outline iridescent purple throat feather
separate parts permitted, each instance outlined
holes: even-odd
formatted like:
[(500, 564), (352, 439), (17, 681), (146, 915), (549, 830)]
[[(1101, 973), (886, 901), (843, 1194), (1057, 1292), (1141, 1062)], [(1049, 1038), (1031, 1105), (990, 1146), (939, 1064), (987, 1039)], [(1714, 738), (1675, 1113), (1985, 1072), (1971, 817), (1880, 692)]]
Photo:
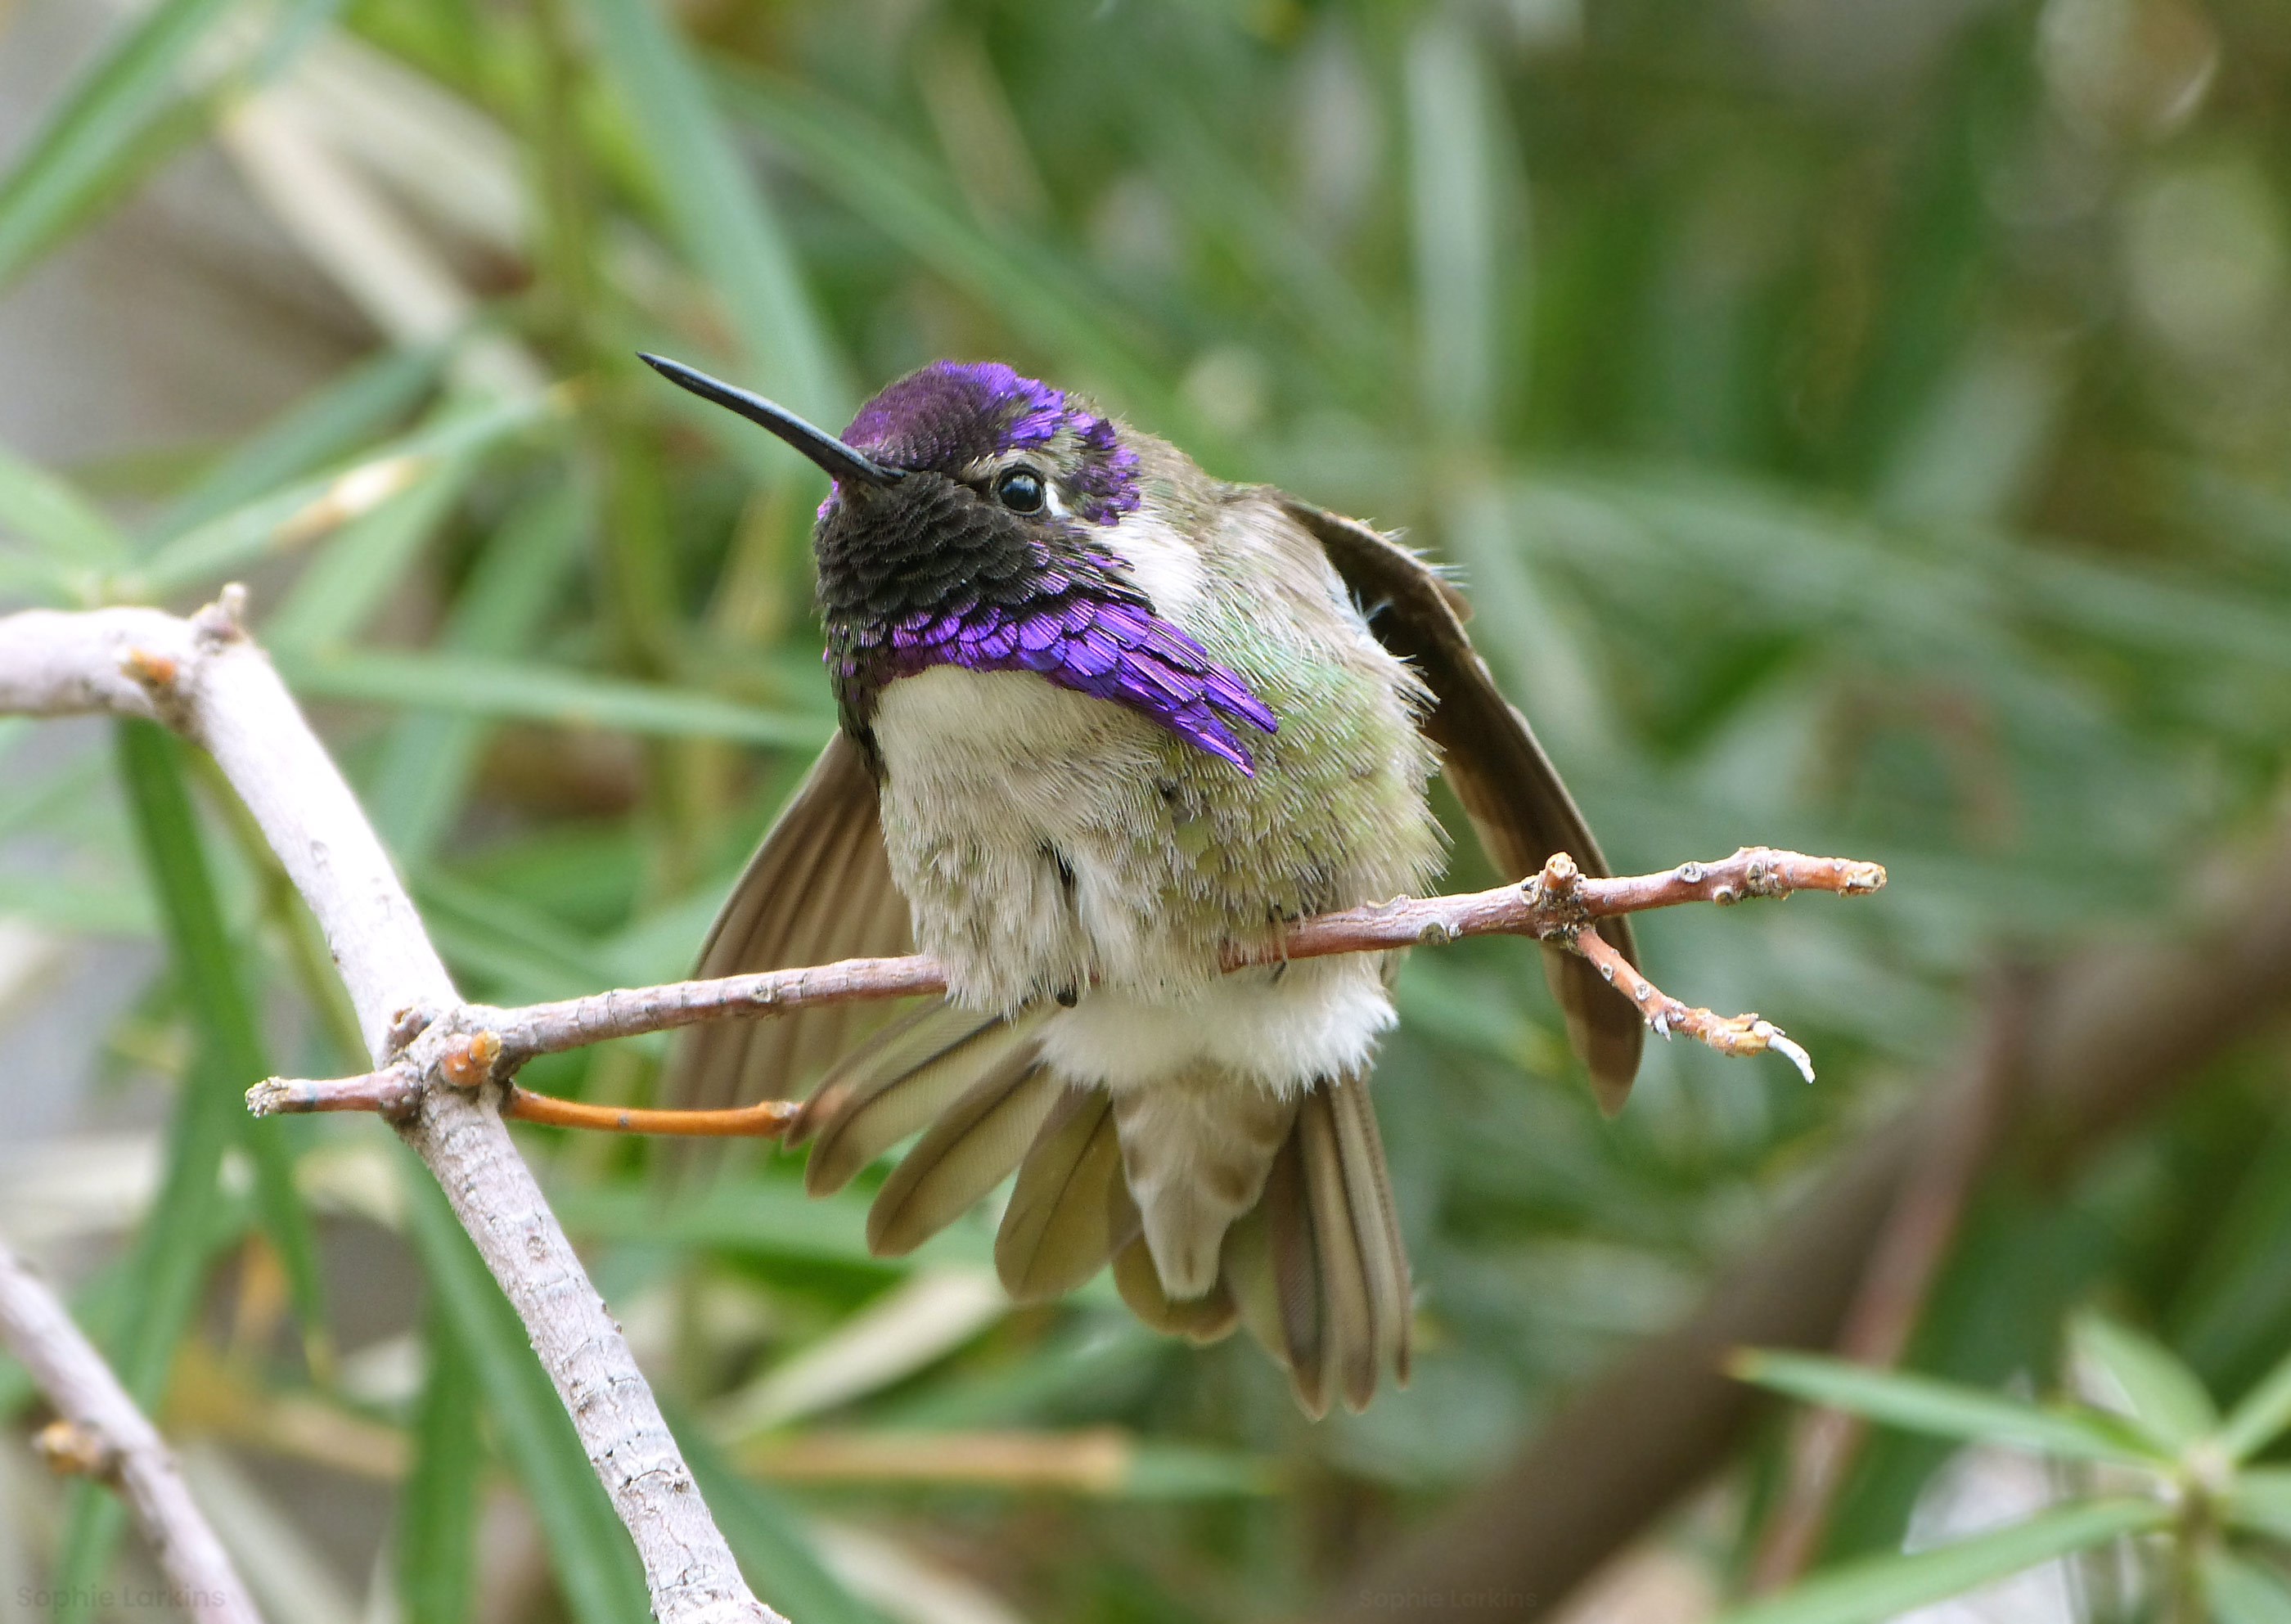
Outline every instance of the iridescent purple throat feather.
[(889, 676), (912, 675), (932, 665), (951, 664), (975, 671), (1032, 671), (1068, 689), (1125, 705), (1154, 720), (1179, 736), (1253, 776), (1254, 758), (1226, 721), (1231, 717), (1269, 735), (1277, 731), (1277, 718), (1237, 674), (1215, 661), (1198, 642), (1140, 604), (1074, 591), (1058, 599), (1010, 610), (983, 606), (965, 614), (920, 612), (892, 626), (888, 641)]
[[(1112, 422), (1062, 391), (1001, 365), (937, 363), (892, 383), (859, 411), (846, 440), (909, 475), (887, 489), (836, 493), (823, 508), (816, 541), (828, 661), (848, 721), (863, 736), (881, 685), (936, 665), (1035, 672), (1065, 687), (1133, 709), (1248, 774), (1255, 763), (1232, 723), (1274, 734), (1278, 720), (1241, 677), (1215, 660), (1193, 637), (1162, 618), (1129, 578), (1128, 563), (1094, 534), (1138, 507), (1138, 461)], [(1033, 449), (1066, 492), (1073, 519), (1012, 513), (964, 479), (983, 462)]]

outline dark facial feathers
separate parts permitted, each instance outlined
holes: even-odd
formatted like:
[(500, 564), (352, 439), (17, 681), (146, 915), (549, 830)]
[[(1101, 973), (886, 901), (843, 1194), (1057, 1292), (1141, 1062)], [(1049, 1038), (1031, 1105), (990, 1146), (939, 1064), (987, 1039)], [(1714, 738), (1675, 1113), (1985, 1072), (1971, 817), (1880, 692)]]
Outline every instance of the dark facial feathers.
[[(1236, 724), (1272, 734), (1278, 720), (1244, 682), (1181, 629), (1160, 617), (1111, 543), (1110, 528), (1137, 504), (1137, 461), (1112, 424), (1061, 392), (1000, 366), (939, 364), (895, 382), (861, 410), (848, 434), (852, 445), (906, 474), (891, 486), (841, 485), (822, 509), (815, 538), (827, 659), (847, 727), (864, 741), (877, 695), (886, 683), (937, 664), (982, 671), (1033, 671), (1067, 688), (1118, 703), (1148, 716), (1195, 745), (1251, 774), (1254, 761)], [(1061, 495), (1017, 513), (998, 499), (999, 479), (1016, 467), (1041, 475)]]

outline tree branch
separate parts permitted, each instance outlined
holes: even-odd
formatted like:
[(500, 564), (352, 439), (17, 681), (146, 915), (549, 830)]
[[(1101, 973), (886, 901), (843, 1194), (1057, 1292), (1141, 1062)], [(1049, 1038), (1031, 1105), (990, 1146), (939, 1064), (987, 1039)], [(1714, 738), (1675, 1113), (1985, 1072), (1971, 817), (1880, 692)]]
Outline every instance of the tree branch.
[(113, 1486), (127, 1502), (169, 1586), (169, 1602), (209, 1624), (261, 1624), (261, 1620), (229, 1556), (186, 1487), (172, 1452), (52, 1290), (10, 1250), (0, 1244), (0, 1340), (23, 1364), (60, 1419), (39, 1435), (40, 1451), (53, 1468), (96, 1478)]
[[(386, 1067), (412, 1041), (434, 1057), (439, 1080), (457, 1033), (467, 1046), (458, 996), (390, 863), (352, 794), (262, 653), (246, 639), (238, 622), (245, 594), (235, 586), (190, 620), (145, 608), (28, 612), (0, 619), (0, 711), (44, 714), (97, 712), (158, 719), (207, 749), (248, 808), (323, 929), (374, 1063)], [(641, 1558), (656, 1619), (714, 1624), (778, 1619), (749, 1592), (629, 1349), (484, 1092), (452, 1086), (425, 1086), (392, 1117), (400, 1135), (431, 1170), (524, 1325)]]
[[(1500, 934), (1555, 940), (1590, 960), (1631, 999), (1658, 1033), (1684, 1033), (1729, 1056), (1779, 1051), (1813, 1081), (1812, 1062), (1802, 1048), (1756, 1014), (1724, 1017), (1665, 995), (1590, 927), (1598, 919), (1707, 900), (1720, 904), (1812, 889), (1853, 896), (1882, 889), (1886, 875), (1880, 864), (1748, 847), (1716, 863), (1689, 863), (1659, 874), (1609, 879), (1584, 877), (1567, 854), (1555, 854), (1537, 876), (1486, 891), (1372, 904), (1295, 921), (1270, 944), (1228, 946), (1222, 961), (1228, 971), (1322, 956), (1439, 945), (1468, 937)], [(333, 1081), (269, 1079), (247, 1092), (255, 1115), (346, 1111), (403, 1112), (421, 1097), (428, 1066), (464, 1086), (506, 1078), (533, 1057), (711, 1020), (772, 1016), (819, 1006), (945, 992), (945, 969), (924, 954), (664, 984), (502, 1010), (470, 1006), (441, 1047), (413, 1049), (378, 1072)], [(772, 1138), (793, 1115), (778, 1101), (736, 1111), (650, 1111), (583, 1105), (510, 1089), (502, 1113), (517, 1119), (608, 1130)]]

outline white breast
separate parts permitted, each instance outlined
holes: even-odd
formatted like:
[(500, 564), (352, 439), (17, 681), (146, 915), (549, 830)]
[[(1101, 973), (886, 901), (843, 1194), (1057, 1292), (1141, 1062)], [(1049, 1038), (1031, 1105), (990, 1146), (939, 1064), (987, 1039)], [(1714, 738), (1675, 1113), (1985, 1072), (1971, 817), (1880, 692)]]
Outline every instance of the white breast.
[(1156, 876), (1143, 871), (1169, 843), (1156, 822), (1157, 728), (1141, 716), (1061, 688), (1033, 672), (977, 672), (945, 665), (893, 681), (883, 689), (872, 725), (885, 769), (881, 816), (894, 877), (912, 905), (919, 945), (947, 961), (958, 997), (999, 1009), (1108, 974), (1153, 978), (1156, 933), (1137, 904), (1156, 888)]
[(948, 666), (892, 681), (882, 689), (872, 727), (885, 768), (881, 816), (894, 878), (912, 905), (918, 946), (946, 961), (954, 995), (977, 1007), (1006, 1010), (1065, 988), (1099, 987), (1044, 1029), (1045, 1056), (1069, 1079), (1123, 1089), (1148, 1082), (1200, 1059), (1283, 1089), (1361, 1067), (1392, 1016), (1377, 956), (1355, 955), (1221, 978), (1215, 970), (1216, 927), (1171, 899), (1184, 890), (1178, 842), (1155, 778), (1166, 769), (1167, 734), (1147, 720), (1025, 672), (977, 672)]

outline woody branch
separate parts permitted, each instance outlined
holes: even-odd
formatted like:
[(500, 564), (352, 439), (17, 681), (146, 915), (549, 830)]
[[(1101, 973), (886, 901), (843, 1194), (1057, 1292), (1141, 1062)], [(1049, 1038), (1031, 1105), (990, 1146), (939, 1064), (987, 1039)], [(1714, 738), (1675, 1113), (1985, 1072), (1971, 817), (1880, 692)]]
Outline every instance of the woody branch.
[[(244, 593), (235, 587), (189, 620), (147, 608), (24, 612), (0, 619), (0, 712), (52, 715), (95, 712), (159, 720), (207, 749), (244, 801), (322, 927), (376, 1065), (391, 1065), (416, 1033), (434, 1046), (462, 1003), (403, 887), (356, 800), (273, 670), (239, 626)], [(779, 1618), (750, 1593), (629, 1349), (484, 1091), (446, 1084), (427, 1089), (390, 1118), (399, 1135), (429, 1167), (521, 1321), (642, 1561), (655, 1619), (678, 1624), (754, 1624)]]
[(48, 1286), (15, 1253), (0, 1245), (0, 1341), (24, 1366), (58, 1418), (37, 1435), (36, 1446), (52, 1469), (89, 1476), (114, 1486), (126, 1500), (168, 1584), (170, 1600), (203, 1624), (261, 1624), (260, 1616), (222, 1545), (190, 1495), (171, 1451)]
[[(1228, 949), (1226, 970), (1343, 953), (1441, 945), (1467, 937), (1501, 934), (1555, 940), (1596, 963), (1660, 1033), (1683, 1033), (1724, 1054), (1782, 1053), (1812, 1081), (1811, 1057), (1775, 1025), (1754, 1014), (1724, 1017), (1664, 994), (1594, 929), (1598, 920), (1694, 902), (1721, 904), (1812, 889), (1853, 896), (1881, 889), (1886, 874), (1877, 864), (1748, 847), (1713, 863), (1691, 862), (1660, 873), (1611, 879), (1583, 876), (1567, 854), (1557, 854), (1527, 880), (1485, 891), (1372, 904), (1296, 921), (1273, 944)], [(464, 1088), (508, 1076), (536, 1056), (717, 1019), (772, 1016), (817, 1006), (945, 992), (945, 970), (928, 955), (909, 955), (669, 984), (503, 1009), (470, 1006), (378, 1072), (332, 1081), (272, 1079), (249, 1090), (249, 1107), (260, 1115), (337, 1111), (406, 1112), (417, 1105), (433, 1075)], [(794, 1106), (780, 1100), (732, 1111), (657, 1111), (582, 1105), (538, 1096), (510, 1087), (505, 1113), (524, 1120), (621, 1130), (769, 1137), (785, 1127)]]

